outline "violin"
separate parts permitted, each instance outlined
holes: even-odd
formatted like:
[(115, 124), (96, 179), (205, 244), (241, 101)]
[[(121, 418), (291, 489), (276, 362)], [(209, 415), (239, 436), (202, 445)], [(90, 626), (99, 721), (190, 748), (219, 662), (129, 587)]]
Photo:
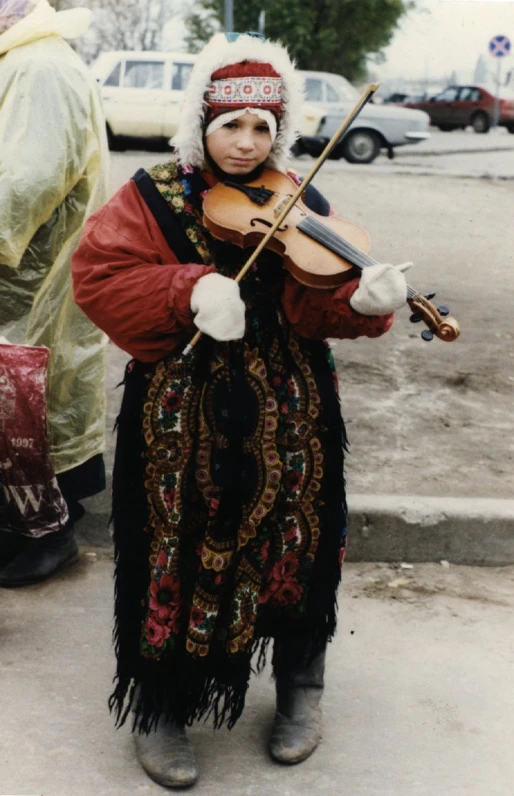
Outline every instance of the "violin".
[[(266, 168), (258, 179), (244, 184), (230, 180), (215, 185), (206, 196), (203, 203), (204, 223), (214, 237), (243, 248), (259, 246), (267, 235), (266, 247), (282, 256), (284, 268), (300, 283), (313, 288), (334, 289), (357, 276), (361, 270), (377, 263), (369, 254), (371, 242), (367, 231), (352, 222), (333, 216), (320, 216), (308, 208), (300, 197), (290, 208), (285, 219), (270, 237), (270, 232), (299, 188), (288, 175)], [(448, 306), (435, 307), (430, 300), (435, 294), (424, 295), (407, 285), (407, 303), (413, 312), (410, 319), (414, 323), (423, 320), (428, 328), (421, 335), (426, 342), (436, 337), (447, 342), (455, 341), (460, 331), (457, 321), (450, 316)]]

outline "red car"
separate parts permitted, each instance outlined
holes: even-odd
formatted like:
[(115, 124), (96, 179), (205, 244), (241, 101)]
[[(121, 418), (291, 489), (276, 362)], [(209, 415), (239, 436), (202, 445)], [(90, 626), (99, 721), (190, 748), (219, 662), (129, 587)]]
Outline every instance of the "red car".
[[(403, 103), (405, 107), (411, 107), (425, 111), (430, 117), (431, 124), (443, 131), (448, 131), (472, 125), (476, 133), (487, 133), (493, 123), (495, 100), (495, 96), (482, 87), (473, 85), (461, 86), (451, 85), (442, 92), (424, 101)], [(499, 117), (498, 124), (507, 127), (510, 133), (514, 133), (514, 99), (499, 99)]]

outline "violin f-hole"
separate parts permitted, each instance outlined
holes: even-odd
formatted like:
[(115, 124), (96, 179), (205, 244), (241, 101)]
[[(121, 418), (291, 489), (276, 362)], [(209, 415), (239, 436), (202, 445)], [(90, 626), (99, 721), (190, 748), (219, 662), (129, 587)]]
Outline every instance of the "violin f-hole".
[[(273, 223), (265, 219), (259, 218), (252, 218), (250, 221), (250, 226), (254, 227), (259, 224), (262, 224), (270, 229), (273, 225)], [(277, 228), (276, 232), (285, 232), (289, 229), (288, 225), (284, 225), (286, 226)]]

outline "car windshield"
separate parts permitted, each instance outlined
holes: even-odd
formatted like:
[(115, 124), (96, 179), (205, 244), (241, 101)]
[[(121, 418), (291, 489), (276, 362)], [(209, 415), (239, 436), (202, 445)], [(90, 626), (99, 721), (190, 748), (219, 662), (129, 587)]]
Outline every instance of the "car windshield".
[(329, 77), (330, 84), (337, 92), (340, 96), (341, 100), (356, 101), (359, 97), (358, 91), (341, 75), (331, 73)]
[(443, 101), (447, 102), (456, 100), (458, 92), (458, 88), (454, 87), (448, 87), (442, 92), (436, 95), (434, 98), (435, 101)]
[(305, 85), (308, 102), (320, 102), (324, 100), (324, 93), (323, 89), (325, 88), (325, 99), (329, 102), (337, 102), (350, 101), (354, 102), (358, 99), (359, 94), (355, 88), (342, 76), (334, 73), (321, 73), (305, 71), (303, 74), (305, 78)]

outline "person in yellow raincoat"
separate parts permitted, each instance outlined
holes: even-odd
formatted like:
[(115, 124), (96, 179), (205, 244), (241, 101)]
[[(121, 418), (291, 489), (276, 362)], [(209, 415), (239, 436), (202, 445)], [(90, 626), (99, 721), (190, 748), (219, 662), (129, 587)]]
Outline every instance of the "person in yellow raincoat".
[(0, 335), (10, 342), (50, 348), (47, 396), (47, 422), (51, 460), (71, 518), (63, 530), (34, 539), (28, 538), (6, 554), (7, 527), (0, 536), (4, 566), (0, 572), (0, 586), (16, 586), (41, 580), (77, 557), (78, 550), (74, 535), (74, 521), (84, 514), (79, 500), (102, 490), (106, 485), (103, 459), (105, 418), (104, 365), (106, 338), (74, 304), (70, 273), (70, 261), (85, 219), (108, 199), (108, 147), (98, 87), (87, 68), (65, 40), (77, 37), (88, 29), (91, 13), (87, 8), (57, 12), (44, 0), (0, 0)]

